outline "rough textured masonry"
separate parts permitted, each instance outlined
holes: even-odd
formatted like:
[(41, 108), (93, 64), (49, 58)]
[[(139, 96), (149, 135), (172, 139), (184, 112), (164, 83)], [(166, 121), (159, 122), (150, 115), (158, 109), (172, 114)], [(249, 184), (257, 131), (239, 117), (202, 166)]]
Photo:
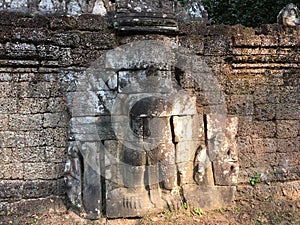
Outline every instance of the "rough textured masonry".
[[(163, 163), (154, 173), (135, 171), (136, 179), (122, 181), (122, 185), (133, 188), (132, 192), (136, 191), (135, 187), (142, 183), (145, 187), (138, 197), (145, 196), (142, 208), (135, 192), (132, 198), (118, 183), (103, 182), (98, 176), (100, 187), (99, 200), (102, 207), (106, 198), (102, 193), (107, 193), (107, 201), (121, 196), (121, 205), (135, 210), (124, 211), (122, 215), (115, 214), (115, 206), (109, 203), (104, 211), (111, 217), (142, 215), (155, 202), (160, 207), (167, 203), (185, 200), (192, 204), (209, 201), (218, 191), (211, 193), (198, 189), (202, 181), (206, 183), (200, 187), (219, 188), (235, 192), (236, 199), (249, 198), (255, 190), (263, 197), (273, 196), (300, 200), (300, 165), (299, 161), (300, 141), (300, 39), (300, 28), (284, 28), (278, 25), (265, 25), (256, 29), (239, 26), (207, 26), (203, 23), (192, 22), (178, 23), (178, 31), (169, 33), (144, 33), (116, 31), (111, 21), (101, 15), (99, 6), (98, 15), (84, 14), (76, 17), (59, 15), (27, 14), (16, 12), (1, 12), (0, 17), (0, 202), (0, 215), (42, 213), (64, 210), (69, 203), (65, 199), (65, 191), (75, 186), (65, 186), (63, 177), (66, 161), (75, 161), (72, 134), (80, 138), (80, 149), (89, 148), (97, 143), (90, 134), (82, 138), (82, 127), (69, 125), (98, 123), (98, 134), (103, 134), (100, 144), (109, 149), (118, 149), (115, 157), (127, 162), (125, 156), (133, 154), (129, 149), (119, 147), (111, 130), (100, 130), (110, 122), (110, 115), (105, 108), (99, 107), (109, 105), (111, 95), (127, 91), (125, 85), (135, 83), (133, 78), (156, 74), (154, 81), (165, 80), (165, 89), (176, 95), (164, 105), (165, 116), (151, 116), (160, 118), (156, 130), (162, 133), (164, 144), (170, 144), (172, 149), (179, 144), (192, 146), (196, 143), (205, 148), (215, 144), (210, 127), (215, 127), (210, 112), (224, 103), (228, 120), (225, 127), (232, 127), (231, 131), (226, 133), (227, 143), (234, 145), (218, 155), (223, 159), (229, 159), (229, 173), (224, 173), (222, 159), (205, 167), (205, 177), (201, 164), (201, 149), (191, 149), (193, 158), (187, 159), (177, 150), (175, 159), (164, 159), (164, 147), (158, 148), (158, 161), (167, 162), (167, 171)], [(192, 70), (203, 70), (203, 63), (207, 64), (218, 85), (218, 91), (198, 87), (192, 74), (163, 65), (157, 70), (148, 69), (142, 71), (143, 64), (124, 66), (117, 74), (117, 86), (112, 79), (108, 79), (106, 84), (109, 89), (78, 83), (93, 67), (95, 60), (101, 59), (108, 51), (129, 43), (146, 40), (157, 41), (161, 43), (174, 43), (189, 52), (200, 65)], [(133, 101), (131, 127), (138, 136), (147, 137), (147, 121), (143, 116), (162, 110), (161, 102), (165, 103), (163, 98), (152, 96), (142, 101)], [(71, 8), (67, 4), (55, 12), (55, 5), (65, 1), (41, 1), (34, 7), (39, 11), (46, 8), (53, 13), (58, 12), (71, 14), (76, 9), (76, 15), (86, 12), (92, 13), (91, 8), (84, 10), (75, 4)], [(148, 179), (158, 179), (173, 168), (179, 175), (157, 187), (144, 183), (145, 175)], [(82, 103), (88, 89), (95, 104), (87, 103), (87, 106), (99, 106), (98, 110), (90, 112), (88, 107), (77, 105), (73, 99), (74, 93)], [(139, 166), (155, 164), (155, 159), (142, 150), (134, 162)], [(106, 164), (99, 167), (107, 179), (116, 164), (110, 161), (99, 153), (99, 161), (104, 160)], [(16, 8), (31, 1), (11, 1), (2, 2), (1, 7)], [(262, 173), (261, 182), (255, 188), (249, 185), (249, 178)], [(84, 204), (91, 218), (96, 218), (100, 213), (90, 208), (89, 202)], [(178, 195), (170, 195), (174, 185), (183, 187)], [(181, 128), (191, 126), (193, 131), (190, 139)], [(176, 94), (179, 86), (185, 92), (179, 98)], [(170, 123), (167, 130), (159, 124), (163, 121)], [(112, 67), (121, 65), (121, 61), (110, 61)], [(179, 111), (173, 108), (177, 101), (181, 107)], [(192, 169), (180, 167), (182, 161)], [(86, 166), (85, 173), (95, 176)], [(202, 124), (199, 129), (188, 124)], [(148, 194), (153, 198), (158, 197), (155, 201), (151, 198), (147, 204)], [(156, 172), (161, 176), (148, 177)], [(181, 177), (185, 172), (191, 176)], [(89, 184), (89, 180), (84, 180), (84, 185)], [(72, 203), (81, 203), (79, 198)], [(86, 92), (78, 96), (79, 90)], [(188, 187), (185, 194), (184, 184)], [(147, 108), (149, 104), (157, 106)], [(186, 126), (176, 127), (180, 123)], [(50, 9), (49, 2), (54, 5)], [(185, 112), (185, 104), (189, 106)], [(79, 109), (80, 117), (76, 114)], [(91, 193), (85, 192), (86, 197)]]

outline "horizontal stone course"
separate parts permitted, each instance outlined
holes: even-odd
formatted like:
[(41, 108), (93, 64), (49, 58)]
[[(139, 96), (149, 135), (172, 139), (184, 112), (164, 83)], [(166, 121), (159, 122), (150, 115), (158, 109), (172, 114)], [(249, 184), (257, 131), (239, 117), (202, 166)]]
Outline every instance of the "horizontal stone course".
[(11, 203), (7, 202), (3, 202), (0, 206), (0, 216), (4, 216), (4, 217), (13, 215), (17, 215), (30, 216), (34, 214), (62, 213), (66, 212), (66, 208), (64, 204), (63, 200), (61, 196), (49, 196), (45, 198), (36, 198), (25, 200), (27, 199), (25, 199)]
[(48, 197), (48, 196), (57, 194), (59, 195), (63, 195), (63, 189), (61, 190), (58, 189), (63, 181), (61, 180), (47, 180), (49, 181), (43, 180), (22, 181), (18, 180), (4, 180), (0, 181), (0, 196), (3, 201), (7, 199), (13, 198), (16, 200), (35, 198), (39, 198)]
[(9, 117), (9, 129), (13, 131), (24, 130), (41, 130), (42, 126), (42, 115), (40, 114), (29, 115), (11, 114)]

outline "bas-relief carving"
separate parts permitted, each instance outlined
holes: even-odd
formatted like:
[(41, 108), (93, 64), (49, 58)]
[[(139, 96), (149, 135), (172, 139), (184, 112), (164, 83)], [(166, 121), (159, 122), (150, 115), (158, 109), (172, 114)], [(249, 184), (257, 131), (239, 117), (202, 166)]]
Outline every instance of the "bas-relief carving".
[[(77, 96), (68, 99), (72, 115), (70, 126), (68, 161), (66, 165), (66, 172), (67, 192), (72, 205), (78, 209), (85, 217), (95, 219), (101, 216), (106, 216), (110, 218), (140, 216), (166, 208), (172, 209), (181, 207), (185, 200), (190, 206), (204, 208), (221, 207), (231, 202), (233, 198), (238, 170), (237, 149), (235, 139), (238, 120), (233, 117), (209, 113), (205, 114), (197, 108), (196, 97), (179, 87), (172, 66), (176, 61), (176, 57), (161, 46), (153, 48), (143, 44), (134, 44), (129, 46), (128, 51), (136, 52), (135, 47), (143, 47), (143, 51), (129, 57), (124, 49), (108, 52), (105, 65), (111, 68), (124, 68), (115, 72), (109, 71), (105, 73), (91, 70), (91, 76), (83, 75), (89, 81), (83, 80)], [(92, 101), (82, 101), (84, 86), (89, 96), (93, 96)], [(147, 63), (148, 53), (159, 56), (154, 59), (151, 64)], [(226, 127), (218, 126), (221, 120)], [(79, 107), (80, 102), (84, 102), (85, 106)], [(95, 116), (90, 112), (95, 110)], [(201, 73), (206, 71), (203, 67)], [(99, 96), (97, 101), (94, 96)]]
[[(195, 104), (195, 98), (179, 95), (172, 100), (161, 99), (153, 97), (148, 98), (144, 98), (134, 104), (130, 112), (130, 123), (132, 130), (132, 134), (124, 137), (125, 141), (119, 140), (115, 146), (119, 147), (120, 157), (116, 164), (107, 166), (108, 173), (111, 173), (111, 166), (115, 167), (120, 178), (118, 187), (113, 187), (108, 180), (107, 185), (107, 190), (110, 190), (107, 194), (106, 212), (108, 217), (133, 216), (142, 215), (150, 211), (154, 208), (178, 208), (182, 203), (178, 182), (177, 165), (176, 159), (183, 164), (191, 160), (197, 149), (197, 144), (200, 140), (200, 129), (196, 129), (190, 130), (192, 124), (197, 124), (197, 115), (193, 114), (187, 114), (183, 111), (173, 116), (173, 107), (175, 102), (186, 98), (194, 108), (188, 110), (196, 113)], [(183, 156), (176, 155), (177, 147), (178, 143), (182, 143), (182, 151), (187, 150)], [(133, 139), (134, 143), (127, 143), (126, 140)], [(132, 138), (131, 135), (136, 135), (137, 138)], [(118, 199), (124, 199), (120, 203)], [(113, 149), (108, 151), (115, 151)]]

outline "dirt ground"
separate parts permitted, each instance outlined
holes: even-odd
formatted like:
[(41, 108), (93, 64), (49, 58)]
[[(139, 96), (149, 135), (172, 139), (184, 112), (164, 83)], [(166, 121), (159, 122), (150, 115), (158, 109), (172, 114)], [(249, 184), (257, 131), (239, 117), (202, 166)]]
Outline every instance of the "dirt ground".
[(37, 225), (80, 225), (84, 224), (91, 225), (101, 224), (110, 225), (153, 225), (176, 224), (191, 225), (195, 224), (212, 225), (262, 225), (300, 225), (300, 201), (286, 200), (282, 201), (269, 198), (263, 201), (251, 200), (247, 200), (236, 202), (233, 207), (224, 209), (223, 208), (207, 211), (203, 211), (200, 209), (195, 209), (183, 208), (177, 211), (170, 211), (166, 210), (156, 215), (148, 215), (142, 218), (130, 219), (118, 219), (110, 220), (102, 219), (94, 221), (82, 219), (74, 213), (70, 211), (66, 211), (60, 214), (32, 215), (28, 217), (6, 217), (0, 218), (1, 224), (24, 225), (28, 224)]

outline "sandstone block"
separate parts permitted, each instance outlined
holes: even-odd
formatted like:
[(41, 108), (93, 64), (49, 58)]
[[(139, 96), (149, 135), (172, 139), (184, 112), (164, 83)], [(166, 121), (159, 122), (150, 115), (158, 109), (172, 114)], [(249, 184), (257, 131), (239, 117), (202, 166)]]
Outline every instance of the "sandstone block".
[(228, 113), (230, 114), (244, 116), (248, 116), (253, 115), (254, 109), (253, 100), (253, 96), (251, 95), (231, 95), (228, 102)]
[(180, 185), (190, 184), (194, 184), (195, 182), (194, 178), (194, 174), (195, 166), (193, 161), (188, 161), (184, 162), (176, 162), (177, 167), (178, 165), (178, 169)]
[(0, 141), (1, 147), (24, 147), (24, 132), (22, 131), (0, 131)]
[(52, 86), (50, 82), (40, 82), (36, 83), (26, 82), (20, 82), (19, 85), (19, 96), (22, 98), (28, 97), (29, 98), (48, 98), (50, 97), (51, 89)]
[(277, 151), (278, 149), (278, 140), (274, 138), (260, 138), (258, 139), (253, 139), (253, 147), (255, 152), (259, 154), (268, 153), (273, 153)]
[(60, 54), (61, 55), (59, 46), (53, 45), (37, 45), (37, 53), (40, 59), (45, 59), (50, 61), (51, 60), (58, 60), (60, 58)]
[(206, 40), (205, 45), (208, 46), (210, 47), (208, 48), (204, 48), (204, 55), (226, 55), (229, 51), (229, 40), (227, 40), (223, 38), (215, 37), (215, 38), (210, 40)]
[(183, 162), (193, 161), (194, 158), (197, 150), (199, 146), (199, 142), (195, 141), (182, 141), (176, 144), (176, 162), (179, 163), (185, 163)]
[(43, 127), (67, 127), (68, 125), (69, 117), (67, 113), (61, 112), (59, 113), (47, 113), (43, 114)]
[(18, 102), (17, 104), (17, 99), (15, 98), (0, 98), (0, 111), (1, 115), (3, 113), (16, 113), (17, 111), (18, 105), (17, 107)]
[(51, 197), (44, 198), (38, 199), (33, 199), (23, 200), (19, 202), (13, 203), (6, 203), (2, 206), (0, 206), (1, 212), (0, 210), (0, 214), (7, 215), (17, 215), (15, 214), (29, 216), (33, 214), (41, 214), (58, 213), (62, 213), (66, 211), (66, 208), (61, 197), (53, 196)]
[(298, 121), (296, 120), (276, 120), (277, 126), (277, 130), (276, 137), (281, 138), (294, 138), (298, 136), (298, 129), (297, 124), (298, 126)]
[(8, 129), (8, 115), (6, 114), (0, 114), (0, 131), (3, 131)]
[(300, 116), (300, 104), (298, 103), (282, 103), (276, 105), (276, 119), (283, 120), (299, 120)]
[(237, 183), (239, 169), (238, 158), (238, 146), (236, 142), (236, 137), (238, 129), (238, 117), (229, 116), (226, 121), (226, 127), (225, 136), (223, 142), (219, 147), (218, 155), (216, 157), (213, 162), (215, 185), (236, 185)]
[(64, 148), (58, 147), (49, 146), (45, 147), (45, 160), (46, 162), (55, 163), (62, 163), (66, 161), (66, 149)]
[(183, 188), (183, 193), (188, 205), (192, 207), (204, 209), (220, 208), (230, 206), (232, 203), (234, 199), (234, 194), (236, 190), (236, 188), (232, 186), (213, 186), (203, 187), (195, 185), (184, 185)]
[(17, 130), (15, 131), (22, 130), (41, 130), (43, 121), (42, 119), (42, 115), (41, 114), (27, 115), (15, 114), (11, 114), (9, 117), (9, 126), (10, 130)]
[(45, 159), (45, 147), (41, 147), (37, 146), (39, 147), (32, 147), (16, 148), (12, 148), (11, 158), (15, 161), (13, 162), (30, 162), (34, 163), (43, 162)]
[(45, 180), (56, 179), (63, 176), (64, 172), (64, 163), (48, 163), (42, 162), (40, 163), (24, 163), (24, 169), (23, 173), (24, 179), (28, 180), (45, 179)]
[[(3, 82), (9, 82), (13, 80), (14, 76), (8, 72), (5, 72), (1, 71), (0, 76), (0, 81)], [(0, 46), (2, 46), (1, 44)]]
[(84, 209), (86, 213), (88, 218), (93, 219), (99, 218), (101, 214), (102, 210), (102, 195), (101, 176), (101, 172), (100, 168), (101, 164), (100, 159), (100, 144), (96, 142), (86, 142), (82, 144), (81, 152), (83, 159), (82, 166), (83, 171), (82, 190), (82, 198)]
[(9, 179), (15, 180), (20, 179), (20, 180), (24, 179), (24, 167), (23, 163), (8, 163), (10, 164), (6, 164), (0, 165), (0, 177), (4, 180), (11, 180)]
[(252, 47), (261, 46), (262, 43), (261, 38), (261, 37), (256, 35), (246, 36), (241, 35), (237, 35), (233, 37), (235, 38), (234, 39), (233, 44), (236, 47), (247, 47), (251, 46)]
[(105, 161), (105, 165), (110, 165), (118, 162), (118, 158), (119, 160), (121, 157), (122, 146), (122, 142), (114, 140), (105, 140), (104, 143), (104, 149), (106, 156)]
[(35, 45), (26, 43), (7, 43), (5, 46), (7, 56), (9, 57), (18, 58), (24, 58), (22, 59), (29, 58), (33, 58), (37, 56), (37, 53)]
[(279, 139), (277, 140), (278, 144), (278, 147), (277, 151), (283, 153), (298, 152), (300, 148), (299, 137), (295, 137), (293, 138)]
[(261, 46), (267, 46), (265, 47), (269, 46), (267, 47), (271, 46), (274, 47), (272, 46), (277, 47), (278, 45), (278, 38), (276, 36), (270, 35), (260, 35), (262, 43), (261, 42)]
[(252, 137), (257, 138), (271, 138), (275, 137), (276, 133), (276, 126), (275, 122), (271, 121), (254, 121), (251, 128)]
[(273, 87), (269, 87), (266, 85), (259, 85), (255, 87), (254, 96), (253, 95), (254, 101), (254, 103), (258, 105), (260, 104), (273, 103), (279, 103), (281, 93)]
[(47, 99), (41, 98), (21, 98), (23, 99), (19, 99), (18, 112), (21, 114), (32, 114), (43, 113), (47, 111)]
[[(0, 156), (2, 159), (2, 164), (7, 164), (11, 162), (15, 162), (14, 161), (12, 157), (12, 148), (9, 148), (1, 147), (0, 152)], [(18, 162), (20, 161), (15, 161)]]
[[(65, 99), (65, 97), (53, 97), (55, 98), (51, 98), (47, 99), (46, 110), (51, 113), (59, 112), (63, 112), (67, 111), (67, 105)], [(37, 105), (43, 105), (42, 102), (41, 102)], [(39, 100), (41, 101), (43, 100)]]
[(275, 119), (276, 109), (276, 105), (272, 104), (261, 104), (259, 105), (255, 105), (254, 108), (254, 118), (258, 120), (271, 120)]
[(105, 30), (106, 28), (106, 24), (104, 23), (104, 19), (102, 16), (98, 15), (86, 15), (84, 14), (79, 16), (77, 21), (79, 29), (86, 30), (86, 28), (89, 28), (89, 30)]

